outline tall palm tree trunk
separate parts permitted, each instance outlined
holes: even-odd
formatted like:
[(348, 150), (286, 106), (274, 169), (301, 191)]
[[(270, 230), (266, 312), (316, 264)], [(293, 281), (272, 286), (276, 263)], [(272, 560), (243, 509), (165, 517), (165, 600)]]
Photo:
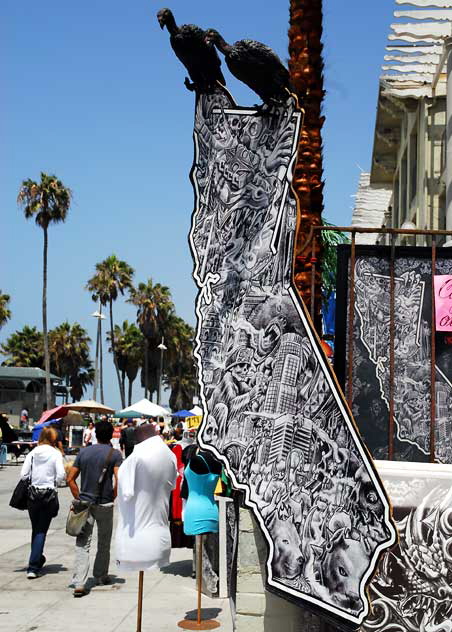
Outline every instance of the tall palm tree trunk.
[(123, 371), (121, 371), (121, 377), (122, 391), (124, 394), (124, 402), (123, 407), (125, 407), (125, 397), (126, 379), (126, 373), (123, 369)]
[[(162, 348), (160, 351), (159, 373), (159, 377), (157, 393), (157, 404), (160, 405), (161, 399), (162, 382), (163, 374), (163, 353), (164, 349)], [(162, 335), (162, 340), (161, 344), (163, 345), (164, 343), (164, 339)]]
[(46, 392), (46, 408), (49, 409), (52, 405), (52, 398), (50, 376), (50, 361), (48, 337), (47, 314), (47, 264), (48, 242), (48, 227), (43, 225), (44, 237), (43, 260), (43, 283), (42, 306), (43, 329), (44, 347), (44, 356)]
[(109, 305), (110, 316), (111, 338), (111, 342), (113, 358), (117, 376), (120, 394), (122, 408), (125, 408), (125, 396), (123, 384), (121, 377), (116, 355), (115, 341), (113, 319), (112, 301), (110, 298)]
[[(294, 278), (298, 291), (309, 307), (310, 301), (314, 298), (316, 307), (314, 321), (317, 331), (321, 332), (321, 265), (322, 247), (321, 240), (317, 237), (314, 258), (310, 246), (308, 252), (300, 253), (312, 225), (322, 225), (323, 197), (323, 163), (321, 130), (325, 119), (321, 114), (324, 95), (323, 81), (322, 32), (322, 0), (291, 0), (290, 5), (289, 51), (290, 55), (289, 67), (292, 84), (305, 109), (304, 122), (300, 136), (298, 156), (294, 172), (293, 185), (299, 204), (299, 218), (296, 243), (296, 252)], [(314, 297), (311, 294), (311, 271), (315, 260), (316, 266)]]
[(144, 397), (147, 398), (148, 396), (148, 380), (149, 358), (149, 342), (147, 337), (145, 337), (144, 342), (144, 386), (145, 390), (144, 393)]
[(129, 377), (128, 386), (128, 406), (131, 406), (132, 397), (133, 387), (133, 379), (132, 381)]

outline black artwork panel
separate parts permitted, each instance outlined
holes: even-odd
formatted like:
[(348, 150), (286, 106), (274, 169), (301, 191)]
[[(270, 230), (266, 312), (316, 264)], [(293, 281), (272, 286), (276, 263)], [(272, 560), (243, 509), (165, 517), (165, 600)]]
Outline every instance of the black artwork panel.
[[(432, 303), (431, 274), (431, 248), (396, 247), (394, 263), (395, 290), (394, 301), (394, 459), (425, 462), (430, 460), (431, 380), (431, 335)], [(353, 326), (353, 350), (352, 411), (361, 433), (374, 458), (388, 459), (389, 426), (390, 366), (390, 248), (383, 246), (356, 246), (355, 299)], [(451, 336), (445, 332), (437, 332), (435, 336), (436, 355), (435, 360), (435, 459), (444, 463), (452, 463), (452, 357)], [(341, 246), (339, 250), (336, 324), (335, 365), (336, 373), (342, 386), (348, 389), (349, 357), (348, 353), (350, 246)], [(449, 249), (437, 249), (436, 275), (451, 274), (452, 261)]]
[(196, 306), (198, 321), (195, 353), (198, 363), (204, 419), (199, 432), (200, 443), (224, 463), (236, 489), (244, 491), (244, 504), (252, 509), (268, 546), (267, 588), (300, 605), (313, 609), (324, 618), (334, 619), (340, 629), (357, 629), (369, 610), (366, 588), (381, 553), (396, 540), (388, 500), (356, 429), (305, 308), (293, 284), (292, 273), (297, 210), (291, 187), (292, 170), (296, 157), (302, 116), (292, 98), (263, 116), (255, 110), (236, 107), (226, 92), (198, 97), (194, 128), (195, 158), (192, 173), (195, 201), (190, 240), (194, 261), (194, 277), (199, 290)]

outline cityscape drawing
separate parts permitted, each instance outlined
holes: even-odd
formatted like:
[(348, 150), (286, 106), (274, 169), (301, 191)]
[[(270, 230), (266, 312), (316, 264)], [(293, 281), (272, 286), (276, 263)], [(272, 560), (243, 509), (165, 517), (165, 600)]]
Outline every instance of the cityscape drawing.
[(369, 612), (366, 588), (382, 551), (393, 544), (396, 539), (387, 498), (361, 440), (305, 310), (292, 282), (292, 266), (297, 210), (290, 183), (302, 118), (292, 98), (263, 116), (254, 109), (238, 108), (224, 90), (212, 94), (198, 96), (194, 129), (195, 157), (192, 173), (195, 201), (190, 241), (194, 259), (194, 277), (198, 286), (196, 355), (199, 369), (202, 402), (205, 413), (199, 436), (201, 446), (212, 451), (225, 464), (236, 488), (245, 491), (245, 502), (254, 512), (268, 545), (267, 587), (286, 597), (312, 607), (355, 630)]

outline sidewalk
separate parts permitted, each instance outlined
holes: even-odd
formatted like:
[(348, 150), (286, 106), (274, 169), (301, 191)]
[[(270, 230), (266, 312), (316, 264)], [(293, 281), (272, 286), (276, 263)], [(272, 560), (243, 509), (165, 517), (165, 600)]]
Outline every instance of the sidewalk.
[[(47, 560), (43, 576), (34, 580), (27, 580), (26, 571), (31, 533), (27, 512), (21, 512), (8, 507), (10, 496), (19, 476), (20, 467), (9, 466), (0, 470), (0, 630), (11, 632), (56, 632), (80, 632), (81, 627), (94, 632), (135, 631), (138, 587), (138, 573), (117, 576), (114, 561), (114, 543), (112, 547), (112, 561), (109, 568), (114, 584), (107, 586), (92, 587), (88, 595), (79, 599), (74, 599), (69, 585), (71, 581), (75, 540), (65, 534), (64, 525), (70, 501), (70, 493), (67, 487), (59, 490), (60, 514), (53, 520), (47, 539), (45, 550)], [(163, 570), (144, 573), (143, 621), (142, 626), (143, 632), (162, 632), (178, 630), (177, 622), (185, 617), (196, 618), (197, 595), (195, 581), (191, 578), (192, 564), (192, 551), (188, 549), (173, 549), (170, 566)], [(203, 618), (217, 618), (221, 623), (221, 631), (233, 632), (228, 600), (210, 599), (202, 595)], [(96, 544), (93, 537), (92, 560)]]

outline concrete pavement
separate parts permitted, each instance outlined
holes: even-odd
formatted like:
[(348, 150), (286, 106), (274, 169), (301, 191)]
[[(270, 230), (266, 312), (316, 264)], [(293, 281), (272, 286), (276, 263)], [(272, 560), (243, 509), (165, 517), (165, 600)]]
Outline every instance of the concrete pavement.
[[(27, 512), (16, 511), (8, 506), (9, 500), (20, 473), (20, 467), (8, 466), (0, 470), (0, 631), (17, 632), (79, 632), (85, 629), (94, 632), (136, 631), (136, 618), (138, 583), (138, 573), (117, 575), (114, 560), (114, 543), (112, 547), (112, 561), (110, 565), (110, 574), (113, 578), (113, 585), (94, 587), (92, 581), (87, 584), (91, 589), (88, 595), (80, 599), (74, 599), (69, 585), (71, 581), (75, 540), (65, 534), (65, 521), (70, 501), (70, 493), (67, 487), (59, 489), (60, 513), (52, 522), (45, 548), (47, 561), (43, 577), (33, 580), (26, 579), (26, 566), (29, 554), (31, 531)], [(195, 619), (197, 598), (195, 580), (191, 579), (192, 563), (192, 551), (188, 549), (173, 549), (170, 566), (161, 571), (146, 572), (144, 578), (143, 621), (142, 632), (162, 632), (178, 630), (177, 622), (186, 617)], [(221, 629), (227, 632), (233, 632), (228, 600), (211, 599), (202, 595), (203, 618), (217, 618), (221, 623)], [(91, 556), (93, 561), (96, 548), (96, 542), (94, 537)]]

